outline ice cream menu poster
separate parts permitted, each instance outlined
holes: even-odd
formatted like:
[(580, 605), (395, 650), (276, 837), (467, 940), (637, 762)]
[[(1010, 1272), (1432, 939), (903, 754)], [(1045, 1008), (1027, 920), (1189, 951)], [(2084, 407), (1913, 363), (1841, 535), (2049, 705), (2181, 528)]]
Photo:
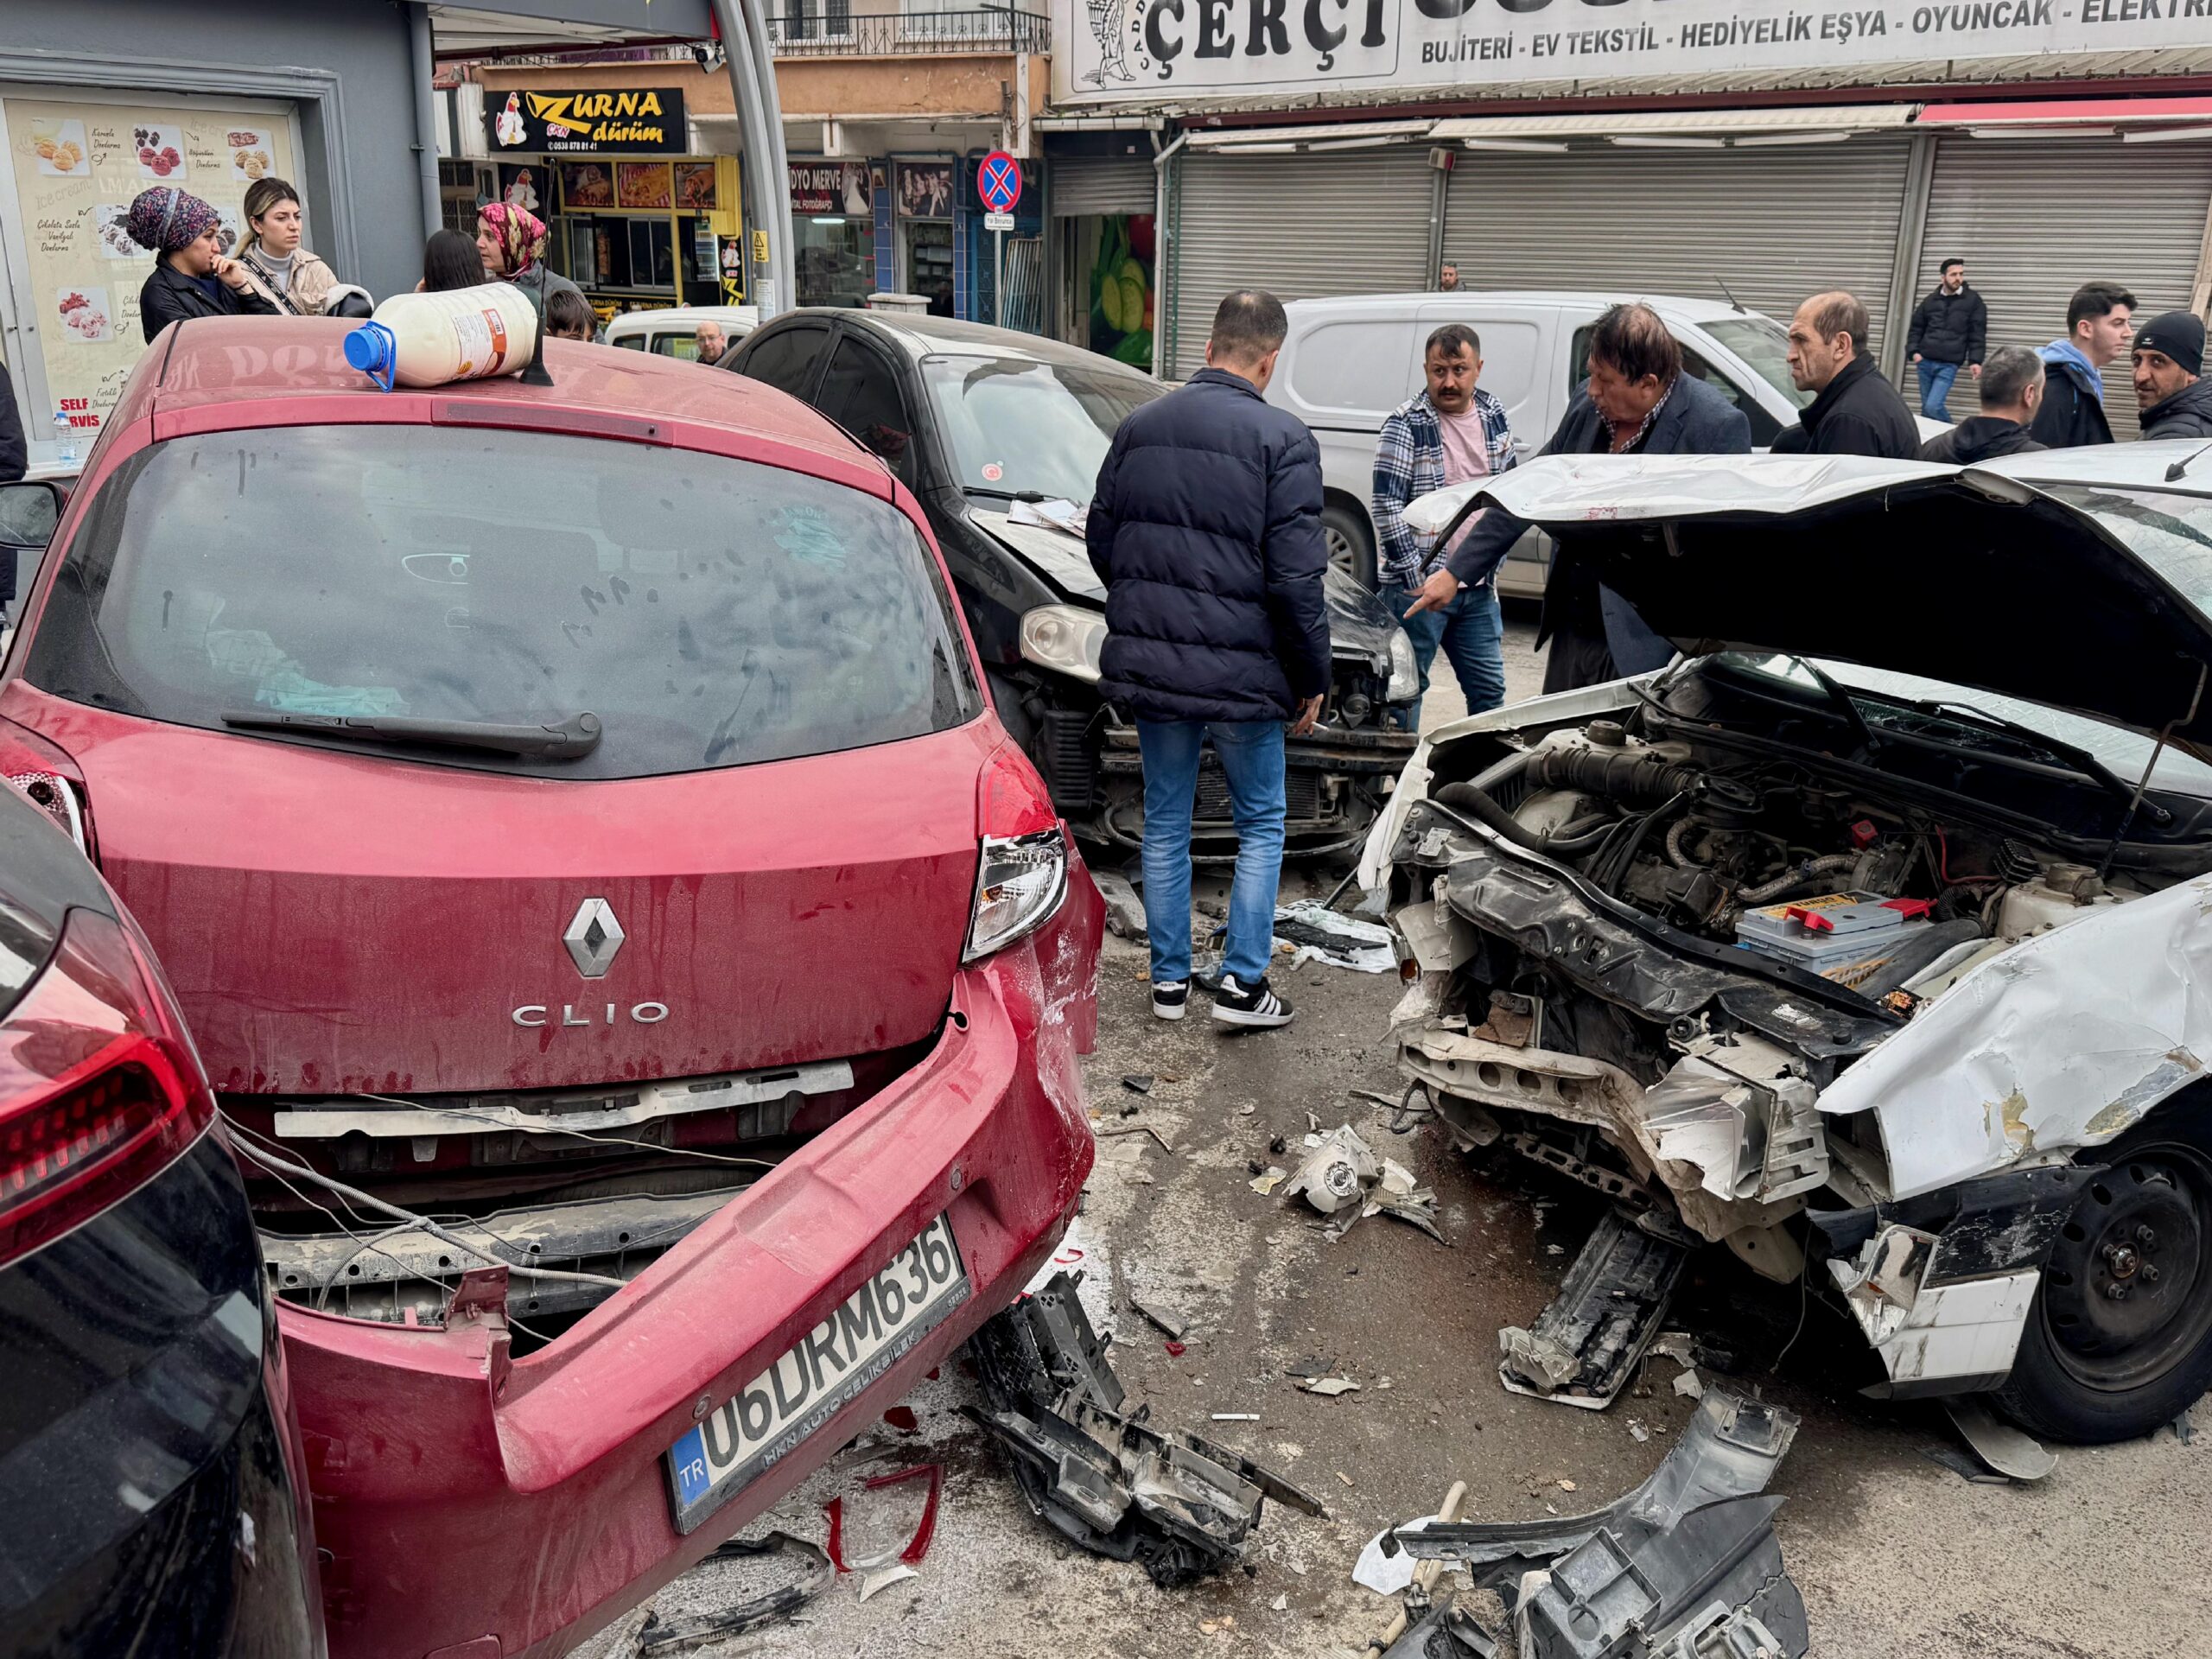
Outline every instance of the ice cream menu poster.
[[(27, 253), (31, 313), (21, 320), (39, 346), (49, 407), (32, 410), (35, 438), (52, 435), (56, 411), (67, 415), (86, 450), (145, 348), (137, 297), (155, 259), (130, 239), (122, 224), (132, 199), (149, 186), (173, 185), (206, 200), (223, 215), (226, 251), (243, 232), (243, 196), (252, 181), (264, 176), (294, 177), (289, 124), (280, 116), (124, 104), (47, 104), (10, 99), (5, 105), (6, 134)], [(308, 224), (307, 245), (315, 245), (315, 226)]]

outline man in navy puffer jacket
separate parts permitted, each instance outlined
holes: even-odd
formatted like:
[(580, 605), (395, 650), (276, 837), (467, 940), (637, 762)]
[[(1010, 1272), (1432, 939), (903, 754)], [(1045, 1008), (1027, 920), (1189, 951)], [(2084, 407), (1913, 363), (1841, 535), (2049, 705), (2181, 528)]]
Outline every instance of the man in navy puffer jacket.
[(1313, 729), (1330, 677), (1330, 652), (1322, 579), (1328, 562), (1319, 523), (1323, 493), (1317, 445), (1302, 422), (1262, 400), (1287, 327), (1281, 302), (1262, 290), (1237, 290), (1220, 303), (1201, 371), (1185, 385), (1137, 410), (1122, 424), (1102, 465), (1087, 521), (1090, 556), (1109, 594), (1100, 692), (1136, 720), (1146, 785), (1142, 859), (1155, 1014), (1180, 1020), (1189, 996), (1191, 823), (1202, 741), (1211, 739), (1230, 790), (1239, 841), (1222, 976), (1212, 1017), (1226, 1026), (1287, 1025), (1293, 1011), (1265, 982), (1285, 829), (1285, 723), (1299, 736)]

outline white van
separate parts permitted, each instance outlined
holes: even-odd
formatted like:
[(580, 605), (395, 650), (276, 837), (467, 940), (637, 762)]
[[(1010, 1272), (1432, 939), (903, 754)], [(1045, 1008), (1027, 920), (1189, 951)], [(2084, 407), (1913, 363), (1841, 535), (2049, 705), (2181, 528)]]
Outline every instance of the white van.
[(732, 346), (759, 325), (759, 311), (755, 306), (707, 305), (640, 309), (620, 315), (606, 326), (603, 337), (607, 345), (695, 361), (697, 354), (696, 331), (700, 321), (718, 321)]
[[(1793, 388), (1786, 365), (1786, 327), (1764, 315), (1704, 300), (1564, 290), (1373, 295), (1293, 302), (1287, 306), (1290, 327), (1266, 398), (1303, 418), (1319, 439), (1325, 491), (1325, 524), (1332, 560), (1371, 587), (1375, 582), (1377, 541), (1370, 508), (1376, 440), (1385, 417), (1425, 386), (1421, 347), (1433, 328), (1456, 321), (1477, 331), (1484, 365), (1479, 385), (1505, 404), (1520, 456), (1531, 456), (1548, 442), (1584, 378), (1589, 333), (1604, 310), (1622, 300), (1640, 300), (1656, 310), (1683, 347), (1686, 368), (1722, 391), (1747, 415), (1754, 448), (1765, 448), (1811, 397)], [(1514, 548), (1497, 575), (1499, 592), (1507, 597), (1535, 597), (1542, 591), (1549, 543), (1534, 531)]]

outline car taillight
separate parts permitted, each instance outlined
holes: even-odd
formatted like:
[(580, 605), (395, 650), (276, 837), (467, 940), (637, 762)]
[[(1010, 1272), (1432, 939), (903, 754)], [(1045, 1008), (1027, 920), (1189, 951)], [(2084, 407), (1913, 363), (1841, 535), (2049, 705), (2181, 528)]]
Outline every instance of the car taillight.
[(0, 718), (0, 779), (41, 810), (89, 856), (95, 855), (90, 823), (85, 810), (82, 778), (69, 755), (40, 734), (12, 721)]
[(185, 1152), (213, 1119), (214, 1105), (188, 1038), (143, 946), (124, 924), (99, 912), (73, 908), (51, 962), (0, 1023), (0, 1266), (75, 1228), (130, 1192)]
[(1042, 779), (1020, 752), (1009, 743), (1000, 746), (985, 764), (978, 784), (978, 815), (981, 844), (978, 876), (963, 961), (972, 962), (989, 955), (1039, 927), (1057, 912), (1067, 889), (1067, 851), (1064, 830)]

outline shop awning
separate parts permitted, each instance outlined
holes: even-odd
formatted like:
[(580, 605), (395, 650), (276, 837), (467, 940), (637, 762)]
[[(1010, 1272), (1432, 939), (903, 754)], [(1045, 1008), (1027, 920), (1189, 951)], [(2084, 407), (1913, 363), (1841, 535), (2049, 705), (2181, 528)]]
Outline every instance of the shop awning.
[(432, 4), (429, 10), (440, 56), (620, 45), (639, 41), (710, 38), (713, 29), (707, 0), (477, 0), (471, 5)]
[(2106, 125), (2174, 121), (2212, 123), (2212, 97), (2171, 97), (1939, 104), (1927, 105), (1917, 118), (1916, 125), (1987, 126), (2027, 125), (2056, 127), (2087, 124)]
[(1912, 122), (1916, 105), (1896, 104), (1783, 107), (1743, 110), (1676, 110), (1581, 112), (1452, 118), (1435, 122), (1427, 137), (1436, 143), (1501, 138), (1541, 138), (1641, 137), (1789, 137), (1815, 133), (1847, 133), (1900, 129)]
[(1323, 149), (1389, 144), (1427, 137), (1436, 123), (1425, 119), (1389, 122), (1341, 123), (1319, 125), (1240, 128), (1191, 131), (1188, 145), (1194, 150), (1255, 150), (1261, 153), (1274, 153), (1294, 148)]

